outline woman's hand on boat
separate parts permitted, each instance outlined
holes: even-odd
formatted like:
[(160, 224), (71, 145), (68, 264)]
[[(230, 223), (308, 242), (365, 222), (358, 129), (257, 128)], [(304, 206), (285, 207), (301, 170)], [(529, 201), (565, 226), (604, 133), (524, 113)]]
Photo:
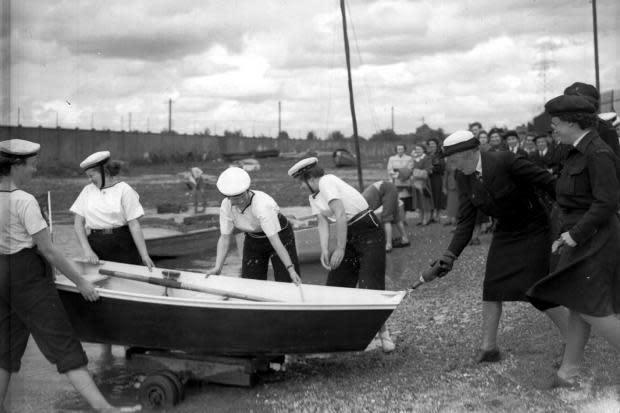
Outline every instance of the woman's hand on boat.
[(153, 271), (152, 270), (155, 266), (153, 262), (149, 256), (145, 256), (147, 257), (142, 257), (143, 264), (148, 267), (149, 271)]
[(325, 269), (330, 270), (331, 270), (331, 267), (329, 261), (329, 252), (325, 251), (321, 253), (320, 260), (321, 264)]
[(289, 275), (291, 279), (294, 284), (299, 285), (301, 284), (301, 279), (297, 272), (293, 269), (290, 270)]
[(97, 255), (91, 250), (85, 254), (84, 259), (87, 262), (93, 264), (97, 264), (99, 263), (99, 259)]
[(93, 284), (89, 281), (83, 278), (76, 286), (83, 297), (88, 301), (94, 301), (98, 300), (99, 296)]
[(205, 278), (206, 278), (212, 275), (220, 275), (221, 271), (221, 268), (214, 267), (206, 271), (206, 273)]
[(336, 248), (332, 254), (330, 260), (330, 267), (333, 268), (337, 268), (341, 263), (344, 256), (345, 251), (344, 248)]

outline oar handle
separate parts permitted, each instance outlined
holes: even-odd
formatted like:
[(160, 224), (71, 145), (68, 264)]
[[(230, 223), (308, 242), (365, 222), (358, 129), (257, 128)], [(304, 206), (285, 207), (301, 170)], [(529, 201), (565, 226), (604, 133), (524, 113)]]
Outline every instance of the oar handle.
[(277, 302), (280, 300), (277, 300), (265, 297), (247, 294), (239, 293), (191, 284), (184, 283), (168, 278), (160, 278), (122, 272), (104, 269), (99, 269), (99, 274), (110, 276), (138, 281), (173, 288), (200, 292), (245, 300), (251, 301), (268, 302)]

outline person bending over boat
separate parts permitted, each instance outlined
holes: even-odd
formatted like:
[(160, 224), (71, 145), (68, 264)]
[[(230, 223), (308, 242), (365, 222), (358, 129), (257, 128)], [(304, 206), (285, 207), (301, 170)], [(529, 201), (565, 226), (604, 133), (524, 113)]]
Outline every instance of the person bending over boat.
[[(138, 218), (144, 215), (144, 211), (139, 201), (139, 197), (135, 190), (123, 181), (118, 181), (116, 176), (120, 170), (120, 162), (110, 160), (110, 151), (101, 151), (92, 154), (80, 163), (80, 167), (88, 177), (90, 183), (84, 187), (70, 209), (74, 214), (74, 229), (81, 247), (83, 255), (88, 262), (97, 263), (101, 260), (119, 262), (127, 264), (144, 265), (151, 269), (155, 266), (148, 254), (146, 245)], [(110, 345), (104, 345), (102, 351), (102, 360), (111, 359), (112, 355)]]
[[(399, 205), (398, 190), (394, 184), (386, 181), (380, 180), (368, 186), (362, 194), (372, 210), (376, 213), (380, 209), (381, 220), (383, 224), (386, 237), (386, 252), (391, 252), (392, 248), (399, 248), (409, 246), (410, 244), (403, 222), (404, 218)], [(397, 238), (392, 238), (393, 234), (392, 224), (396, 225), (396, 231), (401, 235)]]
[[(551, 244), (551, 231), (549, 217), (535, 190), (541, 191), (555, 197), (555, 179), (549, 172), (526, 159), (507, 151), (480, 151), (479, 142), (470, 131), (457, 131), (446, 138), (443, 143), (445, 155), (448, 163), (457, 170), (456, 179), (459, 198), (459, 207), (457, 227), (447, 250), (437, 261), (442, 272), (428, 273), (429, 279), (421, 277), (420, 282), (426, 282), (437, 276), (443, 276), (452, 269), (453, 263), (470, 241), (476, 222), (477, 211), (481, 211), (497, 220), (488, 254), (482, 292), (482, 343), (474, 358), (475, 362), (499, 362), (501, 357), (497, 344), (498, 328), (504, 301), (529, 301), (525, 292), (548, 273)], [(566, 337), (568, 312), (565, 308), (543, 302), (531, 303), (547, 315), (559, 329), (562, 337)]]
[[(333, 174), (325, 174), (316, 157), (302, 159), (289, 169), (288, 175), (298, 180), (302, 189), (310, 190), (309, 201), (313, 214), (317, 215), (321, 252), (320, 263), (329, 271), (326, 285), (331, 286), (385, 290), (386, 252), (385, 233), (378, 219), (360, 192)], [(385, 324), (380, 331), (379, 336), (384, 352), (392, 352), (395, 347)], [(335, 222), (336, 238), (337, 242), (334, 251), (329, 251), (328, 239), (329, 241), (330, 221)]]
[(256, 190), (250, 190), (251, 178), (246, 171), (238, 167), (229, 167), (218, 178), (216, 185), (220, 193), (225, 197), (222, 201), (220, 209), (220, 235), (217, 246), (217, 252), (215, 266), (207, 272), (207, 276), (220, 274), (229, 251), (233, 232), (235, 228), (245, 233), (243, 249), (241, 276), (245, 278), (267, 280), (268, 265), (270, 258), (273, 267), (275, 281), (282, 282), (293, 282), (298, 285), (301, 283), (299, 264), (292, 225), (280, 212), (279, 207), (273, 198), (264, 192)]
[(0, 214), (3, 218), (0, 222), (0, 412), (4, 412), (3, 406), (7, 393), (11, 374), (20, 371), (21, 361), (31, 334), (43, 355), (56, 366), (59, 373), (65, 374), (75, 388), (95, 410), (108, 412), (133, 411), (129, 409), (119, 409), (111, 406), (100, 392), (86, 368), (88, 361), (85, 353), (74, 332), (56, 289), (50, 264), (57, 268), (74, 283), (84, 298), (89, 301), (97, 301), (98, 294), (92, 283), (82, 277), (74, 266), (53, 246), (47, 224), (42, 215), (39, 205), (33, 196), (18, 188), (28, 183), (36, 169), (39, 144), (18, 139), (0, 142)]

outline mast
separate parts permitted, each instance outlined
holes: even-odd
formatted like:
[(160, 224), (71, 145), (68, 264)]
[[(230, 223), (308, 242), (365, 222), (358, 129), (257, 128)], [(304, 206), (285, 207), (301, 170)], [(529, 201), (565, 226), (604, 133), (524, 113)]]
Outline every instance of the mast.
[(599, 67), (598, 46), (597, 23), (597, 15), (596, 0), (592, 0), (593, 25), (594, 47), (595, 69), (596, 87), (600, 94), (600, 91)]
[(361, 157), (357, 129), (357, 125), (354, 102), (350, 62), (349, 45), (347, 31), (345, 5), (344, 0), (340, 0), (340, 4), (343, 26), (344, 41), (348, 80), (348, 84), (350, 107), (352, 117), (353, 129), (353, 135), (355, 146), (357, 162), (358, 182), (360, 191), (364, 191), (361, 163)]

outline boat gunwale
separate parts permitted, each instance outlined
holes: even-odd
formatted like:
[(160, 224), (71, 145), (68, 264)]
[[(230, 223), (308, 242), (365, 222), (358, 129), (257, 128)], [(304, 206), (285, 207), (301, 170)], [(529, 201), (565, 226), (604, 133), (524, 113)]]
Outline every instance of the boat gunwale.
[[(253, 302), (236, 299), (200, 299), (179, 297), (161, 296), (129, 292), (101, 287), (95, 287), (100, 297), (114, 299), (121, 299), (139, 302), (164, 305), (181, 306), (199, 308), (217, 308), (247, 310), (253, 310), (319, 311), (332, 310), (337, 311), (390, 310), (394, 311), (399, 305), (406, 295), (407, 291), (383, 291), (394, 296), (387, 298), (390, 302), (375, 304), (340, 304), (273, 302)], [(56, 288), (65, 291), (80, 294), (79, 290), (69, 281), (65, 282), (56, 280)]]

